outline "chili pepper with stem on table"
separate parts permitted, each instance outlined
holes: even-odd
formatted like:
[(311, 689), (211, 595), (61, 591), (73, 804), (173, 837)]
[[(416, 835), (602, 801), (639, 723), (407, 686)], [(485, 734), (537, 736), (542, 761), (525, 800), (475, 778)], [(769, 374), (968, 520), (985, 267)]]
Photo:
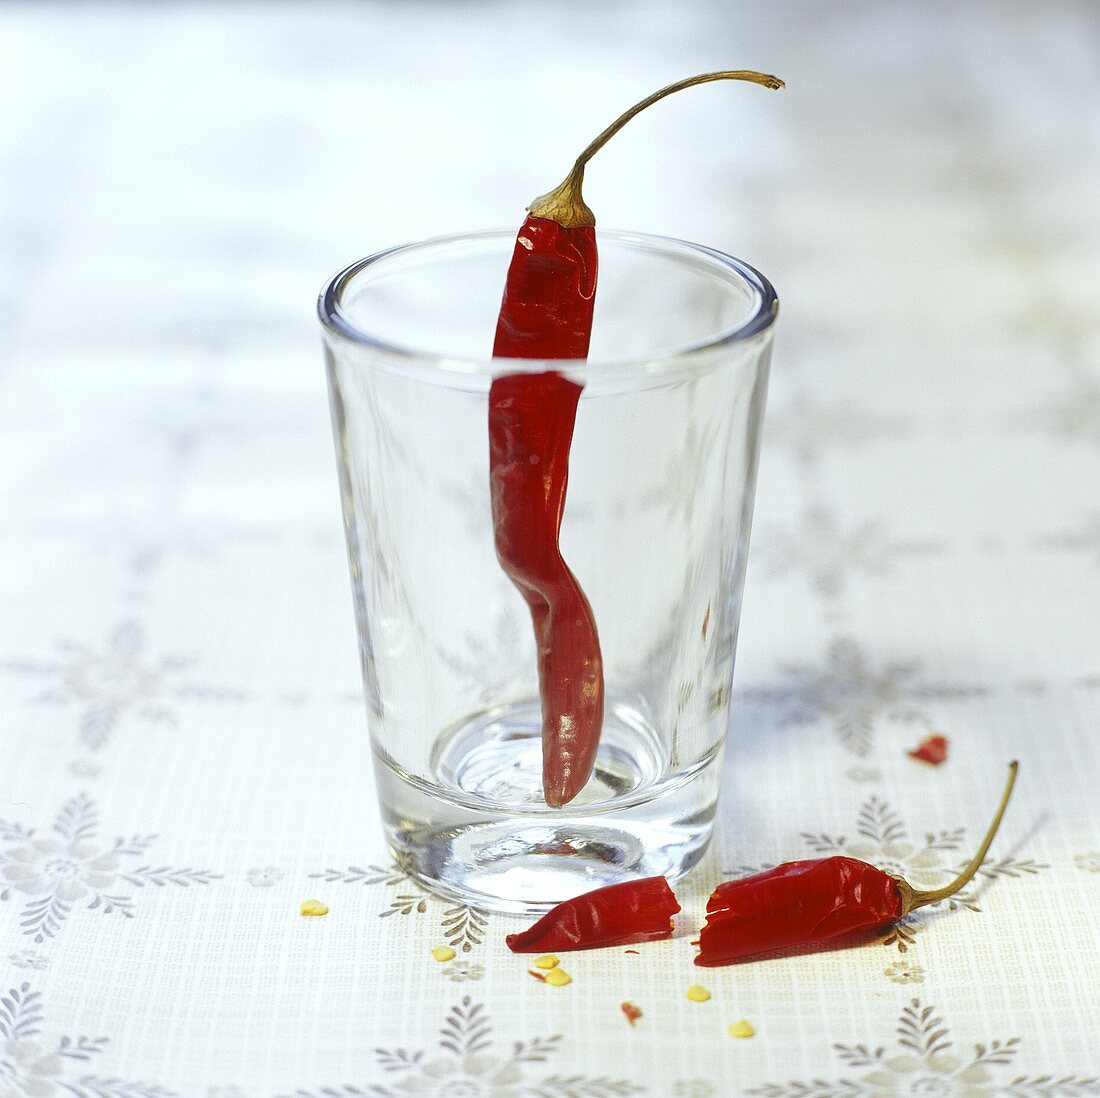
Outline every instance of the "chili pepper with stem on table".
[[(500, 564), (528, 604), (536, 637), (542, 720), (544, 801), (558, 808), (572, 801), (588, 781), (594, 766), (604, 714), (603, 662), (595, 618), (582, 587), (562, 557), (559, 540), (568, 482), (570, 449), (582, 384), (552, 370), (530, 373), (502, 373), (492, 381), (489, 399), (490, 484), (495, 545)], [(719, 80), (745, 80), (774, 89), (784, 86), (776, 77), (750, 71), (723, 71), (687, 78), (663, 88), (631, 107), (588, 145), (560, 186), (534, 200), (519, 232), (509, 268), (493, 346), (493, 357), (547, 360), (582, 360), (588, 356), (598, 269), (594, 215), (581, 196), (586, 162), (636, 114), (668, 95), (694, 85)]]
[(859, 860), (841, 856), (787, 863), (752, 876), (720, 884), (708, 901), (707, 920), (701, 932), (696, 964), (706, 966), (726, 965), (764, 953), (826, 941), (854, 931), (876, 928), (898, 920), (916, 909), (950, 897), (964, 887), (980, 868), (999, 826), (1015, 782), (1019, 765), (1013, 760), (998, 809), (976, 855), (955, 880), (937, 890), (917, 891), (903, 879)]

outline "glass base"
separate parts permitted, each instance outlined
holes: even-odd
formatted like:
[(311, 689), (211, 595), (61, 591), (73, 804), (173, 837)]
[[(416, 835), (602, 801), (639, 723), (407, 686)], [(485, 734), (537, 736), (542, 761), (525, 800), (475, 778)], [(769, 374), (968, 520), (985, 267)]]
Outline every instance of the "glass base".
[(436, 785), (406, 774), (381, 757), (377, 759), (379, 793), (388, 840), (403, 867), (431, 891), (486, 910), (537, 915), (566, 898), (624, 880), (663, 874), (671, 880), (683, 876), (703, 855), (712, 830), (720, 776), (720, 750), (690, 770), (680, 770), (672, 778), (658, 738), (641, 714), (625, 705), (609, 704), (593, 777), (574, 801), (560, 809), (550, 809), (542, 799), (541, 723), (537, 701), (478, 714), (441, 738), (432, 757)]

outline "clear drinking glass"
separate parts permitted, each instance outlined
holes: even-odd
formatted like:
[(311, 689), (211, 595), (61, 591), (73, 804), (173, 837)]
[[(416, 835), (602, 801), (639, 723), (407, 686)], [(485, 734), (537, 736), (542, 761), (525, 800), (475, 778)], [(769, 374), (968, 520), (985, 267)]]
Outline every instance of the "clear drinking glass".
[[(702, 246), (634, 233), (599, 232), (600, 271), (590, 358), (584, 362), (491, 359), (491, 347), (515, 231), (446, 237), (388, 250), (355, 263), (327, 284), (320, 301), (347, 542), (380, 806), (388, 840), (402, 864), (432, 890), (488, 909), (530, 913), (602, 885), (659, 873), (676, 879), (698, 861), (709, 839), (717, 804), (771, 344), (778, 302), (770, 283), (745, 263)], [(594, 776), (573, 803), (551, 810), (541, 798), (541, 721), (534, 638), (527, 607), (495, 556), (489, 487), (488, 392), (494, 373), (533, 372), (555, 370), (585, 386), (577, 414), (561, 540), (563, 555), (591, 602), (601, 639), (606, 679), (606, 714)]]

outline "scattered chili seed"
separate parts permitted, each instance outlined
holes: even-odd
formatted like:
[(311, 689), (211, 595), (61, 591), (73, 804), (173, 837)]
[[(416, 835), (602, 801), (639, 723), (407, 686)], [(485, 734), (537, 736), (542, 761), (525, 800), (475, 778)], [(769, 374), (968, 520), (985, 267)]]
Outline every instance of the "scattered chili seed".
[(700, 985), (693, 985), (686, 991), (686, 997), (689, 1001), (696, 1002), (703, 1002), (708, 1001), (711, 997), (711, 993), (705, 988)]
[(546, 982), (546, 976), (542, 973), (537, 971), (533, 970), (528, 970), (528, 975), (529, 975), (541, 982)]
[(730, 1037), (737, 1038), (749, 1038), (755, 1035), (755, 1028), (747, 1021), (742, 1019), (728, 1027), (728, 1033)]
[(906, 753), (911, 757), (933, 765), (940, 765), (947, 759), (948, 740), (944, 735), (936, 734), (926, 739), (914, 749)]
[(299, 913), (303, 916), (325, 916), (330, 910), (328, 906), (316, 899), (310, 899), (302, 902)]
[(638, 1019), (642, 1017), (643, 1013), (637, 1006), (630, 1002), (622, 1002), (621, 1009), (630, 1025), (634, 1027)]
[(441, 963), (447, 962), (453, 960), (456, 956), (456, 951), (449, 946), (439, 946), (431, 949), (431, 954), (434, 960)]
[(536, 968), (547, 970), (552, 969), (558, 966), (559, 962), (558, 958), (552, 954), (545, 954), (535, 959), (533, 963)]
[(546, 983), (556, 987), (564, 986), (571, 983), (571, 978), (565, 970), (559, 967), (556, 967), (548, 972), (544, 979)]

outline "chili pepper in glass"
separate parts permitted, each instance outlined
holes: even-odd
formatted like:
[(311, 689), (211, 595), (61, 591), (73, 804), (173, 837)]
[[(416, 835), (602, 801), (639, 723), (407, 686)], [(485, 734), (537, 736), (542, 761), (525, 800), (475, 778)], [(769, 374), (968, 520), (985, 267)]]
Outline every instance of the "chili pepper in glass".
[[(589, 780), (596, 760), (604, 711), (604, 677), (598, 631), (590, 603), (559, 550), (559, 539), (568, 483), (570, 447), (582, 384), (551, 369), (538, 374), (505, 374), (494, 379), (489, 398), (490, 477), (496, 549), (501, 564), (528, 604), (535, 632), (543, 725), (543, 781), (546, 804), (557, 808), (573, 800)], [(493, 347), (493, 357), (550, 360), (585, 359), (590, 345), (598, 266), (595, 218), (582, 196), (583, 175), (589, 159), (637, 114), (670, 94), (714, 80), (747, 80), (777, 90), (783, 82), (763, 73), (740, 71), (702, 74), (669, 85), (629, 108), (586, 147), (561, 185), (530, 203), (529, 215), (519, 231), (507, 278)]]
[[(507, 275), (519, 242), (513, 230), (459, 235), (388, 249), (356, 262), (330, 280), (320, 303), (355, 613), (377, 789), (385, 835), (403, 870), (437, 893), (488, 909), (533, 914), (598, 886), (660, 875), (676, 880), (701, 858), (712, 831), (729, 713), (730, 688), (759, 451), (759, 432), (778, 302), (770, 283), (744, 262), (707, 246), (629, 232), (598, 231), (599, 284), (587, 358), (491, 356), (502, 313), (502, 290), (527, 285)], [(547, 706), (533, 608), (503, 564), (514, 550), (516, 570), (541, 566), (578, 608), (585, 599), (592, 615), (574, 617), (576, 645), (556, 645), (566, 684)], [(544, 782), (544, 732), (577, 704), (565, 687), (592, 682), (596, 637), (603, 682), (603, 716), (572, 744), (550, 737), (550, 782)], [(510, 447), (523, 445), (529, 469), (549, 463), (549, 480), (505, 468)], [(536, 327), (531, 310), (509, 308), (503, 341)], [(554, 415), (537, 418), (531, 395), (551, 393)], [(537, 538), (515, 520), (527, 511)], [(510, 389), (517, 421), (506, 423)], [(594, 719), (595, 699), (581, 698)]]
[(903, 879), (857, 859), (839, 856), (787, 863), (752, 876), (723, 883), (715, 889), (707, 904), (707, 921), (701, 931), (696, 964), (704, 966), (728, 965), (766, 953), (820, 944), (854, 932), (872, 930), (899, 920), (920, 907), (937, 903), (959, 892), (977, 873), (996, 834), (1015, 783), (1019, 765), (1014, 761), (997, 811), (976, 855), (956, 878), (940, 889), (921, 891), (913, 888)]

